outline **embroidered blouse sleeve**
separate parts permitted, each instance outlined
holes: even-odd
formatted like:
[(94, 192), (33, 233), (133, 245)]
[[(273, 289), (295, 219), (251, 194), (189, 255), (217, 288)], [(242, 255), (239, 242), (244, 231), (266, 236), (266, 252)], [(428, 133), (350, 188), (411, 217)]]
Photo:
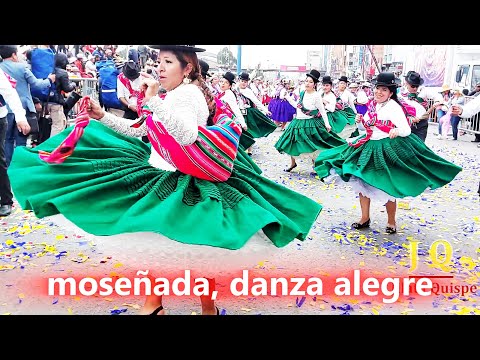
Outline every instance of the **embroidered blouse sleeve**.
[(477, 113), (480, 112), (480, 96), (476, 96), (462, 107), (462, 112), (460, 115), (461, 118), (468, 118), (473, 116)]
[(255, 105), (258, 109), (264, 113), (266, 113), (268, 110), (260, 101), (255, 95), (251, 89), (247, 88), (243, 90), (242, 89), (242, 94), (251, 100)]
[(316, 92), (315, 95), (315, 106), (319, 111), (326, 126), (327, 124), (331, 126), (331, 125), (329, 121), (325, 107), (323, 103), (323, 101), (322, 97), (320, 93)]
[(401, 137), (405, 137), (411, 134), (411, 128), (402, 109), (400, 105), (394, 101), (390, 101), (390, 106), (384, 106), (384, 113), (387, 113), (390, 121), (392, 121), (398, 130)]
[(127, 122), (127, 120), (110, 113), (106, 112), (104, 117), (98, 120), (105, 125), (117, 132), (124, 135), (134, 137), (139, 137), (147, 135), (147, 130), (145, 122), (138, 128), (131, 128), (132, 122), (131, 120)]
[(246, 125), (245, 120), (238, 105), (237, 100), (234, 94), (231, 90), (227, 90), (222, 98), (222, 100), (226, 102), (230, 107), (234, 113), (235, 117), (235, 120), (239, 122), (240, 123), (242, 127)]
[(175, 138), (180, 145), (190, 145), (194, 143), (198, 136), (198, 107), (196, 94), (193, 93), (194, 88), (186, 85), (184, 89), (179, 89), (174, 93), (168, 95), (174, 97), (169, 99), (168, 96), (163, 100), (156, 96), (151, 98), (147, 104), (151, 111), (156, 115), (157, 119), (154, 117), (154, 121), (161, 121), (171, 136)]
[(326, 103), (324, 106), (326, 111), (333, 112), (335, 111), (336, 100), (334, 95), (331, 93), (328, 94), (323, 96), (323, 99), (324, 97)]

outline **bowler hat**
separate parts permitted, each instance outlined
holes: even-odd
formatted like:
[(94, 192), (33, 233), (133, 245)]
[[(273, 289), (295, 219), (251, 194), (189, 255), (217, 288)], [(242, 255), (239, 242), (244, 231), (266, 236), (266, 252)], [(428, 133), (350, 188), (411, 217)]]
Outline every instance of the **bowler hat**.
[(381, 74), (380, 72), (376, 78), (372, 80), (373, 85), (378, 86), (394, 87), (398, 87), (398, 84), (395, 77), (394, 73), (390, 72), (382, 72)]
[(207, 49), (199, 48), (195, 47), (195, 45), (148, 45), (150, 48), (162, 50), (176, 51), (195, 52), (202, 52), (206, 50)]
[(333, 83), (331, 77), (327, 75), (328, 76), (323, 76), (322, 80), (322, 84), (328, 84), (332, 85)]
[(417, 86), (417, 87), (423, 84), (424, 82), (425, 81), (421, 78), (420, 74), (414, 71), (409, 71), (405, 76), (405, 81), (409, 84), (413, 86)]
[(208, 76), (209, 77), (211, 77), (211, 74), (208, 73), (209, 68), (209, 64), (205, 61), (201, 59), (199, 59), (199, 63), (201, 70), (201, 74), (204, 79)]
[(338, 80), (339, 82), (342, 81), (346, 83), (348, 83), (348, 80), (346, 76), (341, 76)]
[(313, 79), (316, 84), (319, 81), (320, 75), (319, 71), (313, 69), (308, 73), (305, 75)]
[(245, 72), (243, 72), (239, 75), (239, 79), (247, 81), (251, 80), (250, 79), (249, 74)]
[(140, 75), (139, 67), (138, 66), (133, 60), (129, 60), (129, 61), (125, 63), (122, 69), (122, 71), (126, 78), (133, 81), (133, 80), (137, 79)]
[(223, 78), (224, 78), (229, 81), (229, 82), (231, 86), (234, 82), (235, 84), (235, 76), (234, 74), (230, 72), (226, 72), (223, 76)]

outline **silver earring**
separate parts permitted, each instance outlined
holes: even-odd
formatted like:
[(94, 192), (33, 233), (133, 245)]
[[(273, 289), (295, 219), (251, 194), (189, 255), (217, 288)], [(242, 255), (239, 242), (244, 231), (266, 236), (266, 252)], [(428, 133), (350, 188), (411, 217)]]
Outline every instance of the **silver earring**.
[(190, 84), (192, 80), (187, 76), (185, 76), (183, 80), (183, 83), (186, 84)]

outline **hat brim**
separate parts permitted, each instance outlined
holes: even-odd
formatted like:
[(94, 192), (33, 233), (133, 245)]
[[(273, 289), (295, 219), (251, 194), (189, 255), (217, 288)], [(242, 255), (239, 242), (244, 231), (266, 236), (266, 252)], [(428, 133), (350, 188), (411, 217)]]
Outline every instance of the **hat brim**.
[(196, 52), (202, 52), (206, 51), (206, 49), (200, 48), (194, 47), (196, 46), (186, 45), (147, 45), (151, 48), (161, 50), (175, 51)]
[(314, 81), (319, 82), (319, 79), (316, 77), (310, 74), (307, 74), (305, 75), (313, 79)]
[(400, 85), (398, 83), (390, 84), (392, 83), (376, 82), (372, 81), (373, 86), (384, 86), (389, 88), (392, 87), (398, 88)]

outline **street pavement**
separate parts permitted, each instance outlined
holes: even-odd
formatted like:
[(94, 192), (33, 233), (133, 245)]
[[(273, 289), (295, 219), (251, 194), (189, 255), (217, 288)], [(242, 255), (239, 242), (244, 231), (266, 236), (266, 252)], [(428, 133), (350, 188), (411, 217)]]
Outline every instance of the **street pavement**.
[[(480, 178), (480, 150), (470, 134), (460, 136), (458, 141), (439, 140), (434, 135), (438, 128), (432, 124), (426, 142), (433, 151), (462, 167), (462, 172), (449, 184), (433, 191), (427, 190), (421, 195), (400, 206), (397, 212), (397, 235), (385, 234), (386, 216), (385, 207), (372, 201), (372, 224), (369, 230), (352, 230), (350, 224), (360, 219), (358, 197), (347, 183), (340, 182), (324, 183), (310, 174), (312, 168), (308, 161), (300, 162), (298, 167), (289, 174), (283, 171), (290, 163), (289, 156), (279, 154), (273, 146), (282, 132), (278, 129), (268, 137), (256, 140), (252, 156), (267, 177), (307, 196), (322, 204), (323, 208), (306, 241), (296, 241), (246, 270), (267, 280), (282, 273), (285, 277), (320, 278), (325, 286), (321, 295), (263, 295), (228, 296), (229, 282), (220, 276), (217, 280), (218, 299), (217, 304), (223, 315), (337, 315), (480, 314), (479, 294), (472, 286), (480, 286), (480, 198), (477, 192)], [(86, 277), (98, 274), (115, 277), (138, 270), (133, 265), (140, 257), (144, 264), (155, 264), (154, 254), (149, 254), (149, 249), (137, 246), (105, 247), (94, 237), (66, 230), (48, 218), (38, 219), (30, 212), (21, 210), (16, 202), (12, 215), (1, 219), (0, 258), (0, 314), (117, 315), (136, 315), (144, 301), (142, 297), (97, 296), (86, 297), (81, 295), (47, 296), (46, 278), (56, 275)], [(428, 297), (410, 293), (390, 303), (383, 299), (392, 299), (393, 295), (374, 296), (367, 293), (350, 296), (333, 293), (333, 280), (342, 277), (352, 278), (353, 270), (359, 270), (362, 282), (367, 275), (381, 280), (386, 277), (396, 277), (401, 280), (410, 276), (448, 276), (433, 281), (448, 285)], [(200, 315), (200, 302), (193, 296), (178, 297), (170, 295), (163, 300), (167, 314)], [(418, 259), (409, 250), (412, 243), (418, 245)], [(468, 292), (461, 294), (456, 290), (468, 288)], [(438, 241), (446, 246), (431, 247)], [(431, 252), (430, 248), (438, 250), (437, 254)]]

